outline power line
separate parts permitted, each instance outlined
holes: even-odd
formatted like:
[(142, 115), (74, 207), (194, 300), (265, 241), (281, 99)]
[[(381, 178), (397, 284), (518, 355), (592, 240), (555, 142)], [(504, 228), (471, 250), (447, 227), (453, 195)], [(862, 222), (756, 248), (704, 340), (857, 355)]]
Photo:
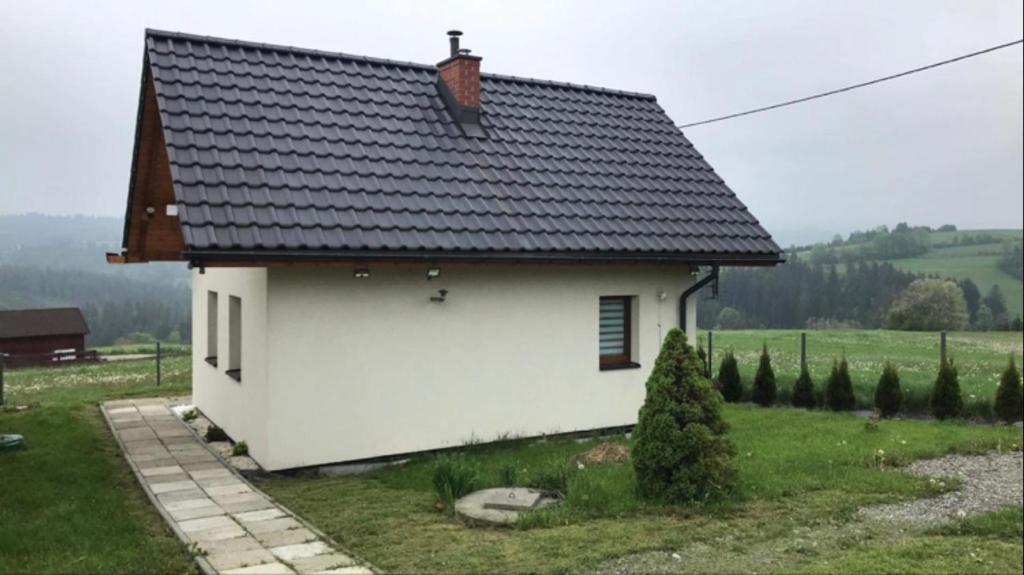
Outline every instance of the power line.
[(679, 128), (686, 128), (708, 124), (781, 108), (869, 86), (902, 77), (925, 71), (956, 62), (1024, 43), (1024, 38), (1016, 41), (1006, 43), (970, 53), (917, 68), (864, 82), (804, 97), (746, 111), (680, 125)]

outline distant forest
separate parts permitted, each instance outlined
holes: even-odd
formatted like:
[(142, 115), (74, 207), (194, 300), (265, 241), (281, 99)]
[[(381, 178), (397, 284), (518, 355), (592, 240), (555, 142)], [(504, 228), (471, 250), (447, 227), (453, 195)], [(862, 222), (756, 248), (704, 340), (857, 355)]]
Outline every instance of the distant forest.
[(189, 274), (184, 263), (112, 266), (106, 263), (104, 253), (120, 250), (121, 224), (119, 218), (75, 217), (32, 215), (0, 216), (0, 309), (15, 309), (68, 306), (81, 308), (91, 329), (86, 344), (93, 346), (152, 339), (186, 341), (190, 340), (191, 300)]
[[(933, 232), (954, 232), (954, 225), (935, 229), (898, 224), (892, 231), (883, 226), (870, 231), (854, 232), (847, 238), (837, 237), (827, 244), (790, 248), (786, 263), (772, 268), (732, 268), (722, 270), (718, 298), (700, 300), (698, 318), (702, 329), (776, 328), (783, 329), (888, 328), (887, 314), (894, 301), (916, 280), (926, 277), (897, 269), (888, 260), (920, 256), (937, 247), (990, 244), (1002, 247), (998, 268), (1012, 277), (1021, 278), (1021, 241), (1007, 241), (982, 233), (955, 235), (948, 244), (936, 243), (929, 235)], [(1020, 329), (1021, 319), (1008, 311), (1005, 297), (996, 285), (983, 293), (971, 278), (955, 281), (963, 298), (967, 316), (966, 328), (988, 330)]]

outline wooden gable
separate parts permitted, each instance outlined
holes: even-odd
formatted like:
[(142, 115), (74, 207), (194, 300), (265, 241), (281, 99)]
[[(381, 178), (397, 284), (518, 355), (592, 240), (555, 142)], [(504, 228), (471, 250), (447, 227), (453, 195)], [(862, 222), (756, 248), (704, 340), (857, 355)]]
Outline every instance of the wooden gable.
[(175, 213), (169, 214), (168, 206), (177, 207), (166, 146), (163, 134), (153, 80), (147, 68), (145, 75), (140, 117), (138, 122), (131, 188), (129, 194), (126, 218), (123, 250), (121, 254), (107, 254), (108, 263), (141, 263), (151, 261), (181, 261), (184, 244), (179, 218)]

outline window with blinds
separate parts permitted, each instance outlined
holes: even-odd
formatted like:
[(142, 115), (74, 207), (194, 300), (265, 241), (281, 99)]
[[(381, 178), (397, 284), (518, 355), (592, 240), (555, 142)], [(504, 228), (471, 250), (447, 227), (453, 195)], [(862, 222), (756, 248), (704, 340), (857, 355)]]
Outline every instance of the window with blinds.
[(617, 366), (631, 364), (632, 330), (631, 297), (601, 297), (600, 301), (599, 318), (599, 353), (601, 366)]

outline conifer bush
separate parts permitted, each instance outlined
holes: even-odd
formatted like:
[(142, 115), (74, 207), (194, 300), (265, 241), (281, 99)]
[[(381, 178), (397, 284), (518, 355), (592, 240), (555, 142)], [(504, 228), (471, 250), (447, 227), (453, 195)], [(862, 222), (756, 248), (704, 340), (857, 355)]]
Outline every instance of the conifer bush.
[(791, 402), (794, 407), (798, 407), (812, 409), (816, 406), (816, 401), (814, 384), (806, 364), (801, 366), (801, 372), (794, 385), (791, 397)]
[(941, 420), (953, 418), (960, 416), (963, 410), (963, 401), (959, 384), (957, 370), (954, 363), (950, 360), (941, 362), (939, 372), (930, 397), (930, 406), (932, 415), (936, 418)]
[(741, 377), (738, 368), (738, 364), (734, 354), (731, 350), (726, 353), (721, 361), (717, 378), (719, 389), (725, 401), (733, 403), (741, 401), (743, 393), (743, 387)]
[(698, 346), (696, 352), (702, 366), (702, 372), (705, 377), (710, 378), (711, 376), (707, 359), (707, 355), (705, 351), (701, 342), (698, 342)]
[(1021, 375), (1016, 366), (1013, 358), (1011, 357), (1009, 365), (1003, 373), (996, 393), (995, 406), (995, 412), (999, 419), (1008, 423), (1019, 421), (1024, 417), (1024, 404), (1022, 404), (1022, 390)]
[(704, 376), (696, 353), (686, 342), (685, 336), (680, 329), (672, 329), (667, 335), (646, 384), (646, 400), (640, 411), (635, 432), (636, 442), (632, 454), (638, 493), (641, 497), (677, 503), (714, 498), (727, 492), (735, 483), (736, 472), (733, 464), (734, 448), (725, 435), (727, 427), (721, 416), (722, 398)]
[(902, 408), (903, 402), (903, 394), (897, 369), (891, 363), (887, 362), (884, 367), (875, 391), (875, 407), (881, 416), (886, 418), (896, 416)]
[(763, 347), (753, 385), (753, 401), (759, 405), (764, 406), (769, 406), (775, 402), (777, 391), (777, 387), (775, 379), (775, 375), (771, 365), (771, 360), (765, 343)]
[(832, 368), (826, 384), (824, 400), (826, 406), (833, 411), (848, 411), (855, 408), (856, 401), (850, 376), (848, 363), (844, 355), (838, 363), (834, 360)]

